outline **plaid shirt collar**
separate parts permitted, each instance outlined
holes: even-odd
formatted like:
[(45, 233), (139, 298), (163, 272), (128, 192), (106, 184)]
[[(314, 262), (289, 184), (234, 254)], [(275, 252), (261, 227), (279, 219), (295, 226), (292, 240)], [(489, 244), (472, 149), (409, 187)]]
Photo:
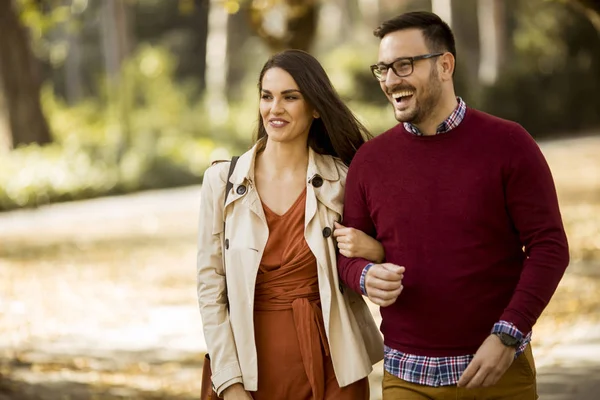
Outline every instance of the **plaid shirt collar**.
[[(446, 133), (457, 127), (462, 121), (466, 113), (466, 103), (459, 97), (456, 98), (458, 103), (456, 107), (449, 117), (445, 120), (437, 127), (436, 134)], [(406, 122), (402, 124), (407, 131), (412, 133), (418, 136), (423, 136), (423, 135), (416, 126), (410, 123)]]

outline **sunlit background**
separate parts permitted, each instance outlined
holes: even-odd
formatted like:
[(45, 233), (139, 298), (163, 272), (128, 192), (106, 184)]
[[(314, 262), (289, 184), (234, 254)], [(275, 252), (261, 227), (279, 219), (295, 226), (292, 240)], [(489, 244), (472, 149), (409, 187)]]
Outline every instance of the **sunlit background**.
[[(379, 22), (408, 10), (433, 10), (451, 24), (457, 39), (456, 91), (471, 106), (521, 123), (538, 141), (549, 162), (555, 178), (571, 248), (572, 262), (555, 296), (533, 332), (541, 400), (596, 399), (600, 381), (600, 65), (600, 2), (593, 0), (168, 0), (0, 0), (0, 399), (198, 399), (202, 361), (205, 349), (195, 291), (195, 238), (202, 174), (211, 161), (239, 154), (251, 145), (258, 112), (257, 76), (271, 53), (287, 48), (307, 49), (321, 61), (343, 99), (375, 135), (397, 123), (368, 67), (377, 60), (378, 39), (371, 34)], [(381, 364), (372, 375), (372, 399), (380, 399)]]

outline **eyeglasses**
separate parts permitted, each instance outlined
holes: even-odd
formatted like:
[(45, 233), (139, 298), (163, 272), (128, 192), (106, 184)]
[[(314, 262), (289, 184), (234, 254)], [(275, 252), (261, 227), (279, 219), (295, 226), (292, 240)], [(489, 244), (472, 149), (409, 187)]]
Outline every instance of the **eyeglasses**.
[(411, 57), (403, 57), (395, 60), (389, 64), (381, 63), (369, 66), (375, 78), (380, 81), (385, 81), (387, 77), (388, 71), (390, 68), (399, 77), (405, 77), (411, 75), (414, 70), (414, 62), (420, 60), (434, 58), (442, 55), (445, 53), (431, 53), (433, 54), (428, 54)]

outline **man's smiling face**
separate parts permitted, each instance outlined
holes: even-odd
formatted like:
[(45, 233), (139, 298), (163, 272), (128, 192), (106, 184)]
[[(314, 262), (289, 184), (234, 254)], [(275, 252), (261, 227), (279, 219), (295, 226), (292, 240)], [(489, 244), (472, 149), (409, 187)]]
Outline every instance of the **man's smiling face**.
[[(437, 58), (414, 61), (413, 73), (408, 76), (399, 78), (390, 68), (385, 76), (385, 80), (380, 82), (380, 86), (394, 108), (395, 116), (398, 121), (417, 124), (427, 119), (439, 103), (442, 95), (442, 88), (436, 65)], [(391, 63), (400, 57), (413, 57), (428, 54), (432, 52), (428, 47), (420, 29), (406, 29), (389, 33), (381, 39), (379, 51), (379, 63)]]

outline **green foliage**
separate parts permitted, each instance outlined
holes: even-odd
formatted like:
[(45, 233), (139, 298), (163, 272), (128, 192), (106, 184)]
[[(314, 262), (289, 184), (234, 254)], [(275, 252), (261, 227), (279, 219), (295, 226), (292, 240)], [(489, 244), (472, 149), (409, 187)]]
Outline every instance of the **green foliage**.
[[(205, 59), (189, 50), (179, 52), (167, 43), (175, 37), (163, 33), (136, 37), (140, 40), (136, 52), (123, 66), (120, 75), (111, 81), (98, 83), (96, 89), (87, 91), (95, 96), (68, 107), (53, 94), (52, 87), (46, 86), (42, 101), (57, 143), (44, 147), (31, 146), (20, 148), (0, 158), (0, 210), (22, 207), (32, 207), (50, 202), (86, 198), (145, 189), (198, 183), (210, 160), (228, 158), (230, 153), (240, 154), (251, 142), (258, 115), (258, 96), (256, 79), (265, 54), (254, 53), (242, 65), (246, 75), (239, 87), (236, 82), (227, 88), (230, 100), (227, 111), (216, 113), (211, 111), (210, 96), (197, 98), (201, 92), (203, 68), (196, 73), (195, 59)], [(600, 124), (600, 74), (600, 39), (592, 24), (585, 17), (559, 1), (533, 0), (526, 2), (507, 0), (509, 13), (506, 32), (511, 41), (507, 62), (495, 86), (485, 88), (473, 77), (459, 70), (456, 79), (457, 94), (465, 97), (469, 105), (520, 123), (536, 136), (586, 129)], [(363, 43), (349, 37), (344, 43), (324, 48), (317, 55), (343, 99), (373, 134), (379, 134), (397, 123), (378, 84), (371, 75), (368, 66), (376, 57), (378, 40), (369, 36)], [(85, 1), (57, 2), (43, 9), (35, 0), (16, 0), (20, 16), (29, 29), (36, 54), (49, 61), (55, 75), (46, 79), (57, 84), (56, 94), (61, 92), (59, 78), (65, 76), (64, 71), (57, 69), (66, 55), (64, 32), (79, 24), (84, 28), (89, 27), (82, 18), (76, 18), (89, 4)], [(101, 58), (94, 33), (81, 29), (86, 88), (94, 87), (93, 80), (105, 76), (97, 66)], [(181, 74), (181, 64), (188, 64), (187, 82)], [(165, 43), (171, 51), (147, 43)], [(469, 56), (466, 51), (459, 54), (459, 64)], [(190, 7), (191, 2), (180, 0), (179, 7)], [(477, 52), (477, 40), (473, 38), (472, 51)], [(234, 10), (238, 2), (230, 1)]]
[(589, 20), (566, 5), (557, 2), (539, 0), (519, 3), (520, 8), (513, 37), (515, 53), (499, 78), (497, 85), (482, 90), (480, 108), (505, 118), (518, 121), (537, 137), (554, 135), (581, 130), (588, 130), (600, 124), (600, 99), (597, 94), (600, 89), (600, 37)]
[[(45, 7), (45, 11), (41, 10), (44, 6), (39, 1), (33, 0), (17, 0), (16, 4), (22, 21), (29, 29), (34, 38), (39, 39), (45, 35), (58, 24), (68, 21), (71, 14), (71, 7), (67, 5), (55, 4), (49, 7)], [(72, 3), (81, 3), (81, 1), (75, 1)]]
[(16, 9), (23, 24), (28, 30), (34, 54), (41, 59), (48, 60), (54, 64), (62, 62), (66, 56), (68, 49), (68, 45), (64, 40), (54, 41), (50, 40), (50, 33), (59, 25), (66, 24), (71, 28), (76, 25), (73, 21), (72, 16), (73, 13), (78, 13), (81, 8), (85, 8), (85, 0), (72, 0), (70, 6), (59, 2), (55, 2), (49, 5), (36, 0), (17, 0), (15, 3)]
[[(44, 90), (42, 101), (57, 142), (43, 147), (32, 145), (19, 148), (0, 158), (0, 211), (21, 207), (33, 207), (52, 202), (89, 198), (146, 189), (168, 187), (200, 183), (203, 172), (212, 160), (228, 158), (232, 149), (239, 151), (228, 139), (229, 135), (215, 135), (211, 133), (202, 104), (191, 100), (187, 89), (176, 84), (172, 78), (173, 62), (164, 50), (144, 46), (123, 68), (123, 77), (128, 83), (128, 92), (119, 92), (119, 97), (104, 101), (88, 99), (73, 107), (68, 107), (55, 97), (49, 87)], [(126, 115), (119, 111), (127, 102)]]
[(322, 62), (334, 86), (342, 98), (365, 126), (375, 135), (385, 131), (397, 124), (387, 100), (381, 90), (378, 82), (373, 76), (366, 60), (372, 60), (377, 55), (377, 41), (373, 41), (373, 46), (357, 46), (351, 43), (341, 46), (319, 58)]
[[(507, 10), (511, 11), (507, 19), (506, 33), (509, 39), (508, 57), (494, 86), (487, 87), (482, 84), (469, 72), (465, 64), (470, 55), (462, 37), (463, 52), (458, 54), (457, 74), (454, 79), (457, 96), (463, 96), (469, 105), (510, 120), (517, 121), (537, 137), (560, 135), (570, 132), (587, 131), (600, 125), (600, 99), (597, 95), (600, 89), (600, 38), (592, 23), (574, 8), (555, 0), (532, 0), (527, 2), (507, 0)], [(377, 134), (389, 128), (395, 123), (384, 96), (368, 70), (369, 60), (376, 58), (378, 41), (374, 39), (373, 46), (349, 42), (319, 57), (341, 95), (364, 120), (373, 133)], [(470, 3), (456, 3), (464, 8), (463, 13), (469, 12)], [(466, 27), (462, 24), (454, 28), (457, 32)], [(476, 35), (474, 42), (468, 45), (476, 47), (478, 41)]]
[[(241, 154), (251, 143), (258, 115), (258, 94), (254, 76), (249, 76), (236, 101), (229, 103), (228, 118), (217, 125), (208, 118), (204, 99), (192, 100), (193, 87), (176, 84), (172, 76), (176, 64), (164, 49), (142, 45), (134, 56), (123, 66), (121, 80), (126, 83), (125, 87), (112, 94), (105, 85), (100, 92), (105, 94), (99, 99), (87, 99), (74, 106), (68, 106), (55, 97), (50, 87), (45, 88), (42, 101), (56, 140), (52, 145), (41, 147), (35, 145), (18, 148), (0, 159), (0, 210), (37, 206), (53, 202), (75, 200), (156, 188), (170, 187), (200, 183), (204, 171), (213, 160), (230, 158), (230, 154)], [(395, 124), (394, 116), (387, 107), (377, 104), (370, 104), (352, 94), (356, 87), (339, 85), (341, 94), (364, 124), (376, 134)], [(345, 65), (331, 76), (343, 80), (343, 73), (351, 75)], [(378, 84), (367, 74), (364, 82), (379, 91)], [(357, 71), (361, 66), (354, 61), (354, 67)], [(352, 57), (347, 57), (348, 63), (352, 63)]]

